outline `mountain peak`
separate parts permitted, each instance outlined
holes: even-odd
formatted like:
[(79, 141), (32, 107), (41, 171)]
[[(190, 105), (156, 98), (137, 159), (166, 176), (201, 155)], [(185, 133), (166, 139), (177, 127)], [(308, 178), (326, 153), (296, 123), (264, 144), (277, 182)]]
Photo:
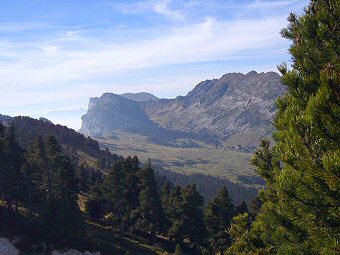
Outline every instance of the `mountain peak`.
[(254, 76), (259, 74), (254, 70), (253, 70), (249, 72), (245, 75), (248, 76)]

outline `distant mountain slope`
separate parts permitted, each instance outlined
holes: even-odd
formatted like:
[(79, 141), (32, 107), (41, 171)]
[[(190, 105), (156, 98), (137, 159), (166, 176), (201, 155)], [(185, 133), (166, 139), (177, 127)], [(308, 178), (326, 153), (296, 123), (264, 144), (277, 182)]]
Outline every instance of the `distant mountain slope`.
[[(204, 136), (208, 135), (217, 136), (223, 141), (239, 136), (237, 142), (244, 140), (244, 145), (257, 144), (259, 139), (269, 134), (272, 130), (271, 121), (276, 109), (274, 101), (285, 92), (285, 87), (281, 85), (280, 76), (275, 72), (259, 73), (253, 71), (246, 74), (238, 73), (230, 73), (223, 76), (219, 79), (207, 80), (200, 83), (190, 92), (185, 96), (181, 96), (174, 99), (162, 99), (136, 102), (115, 94), (105, 94), (100, 98), (90, 98), (88, 113), (82, 117), (83, 125), (81, 130), (83, 133), (95, 135), (118, 129), (126, 130), (132, 127), (143, 129), (148, 128), (152, 134), (152, 127), (158, 127), (168, 130), (197, 134)], [(255, 140), (247, 137), (255, 137)]]
[(217, 135), (222, 138), (227, 138), (234, 134), (248, 132), (255, 132), (261, 135), (268, 133), (275, 110), (274, 101), (284, 93), (285, 89), (280, 82), (280, 76), (276, 73), (272, 72), (259, 74), (253, 71), (245, 75), (240, 73), (233, 73), (227, 74), (217, 80), (207, 80), (200, 83), (185, 97), (179, 97), (175, 99), (144, 102), (143, 107), (148, 116), (155, 122), (160, 124), (164, 128), (175, 130), (184, 130), (197, 133), (202, 132), (206, 132)]
[(148, 101), (157, 100), (159, 99), (155, 96), (149, 93), (143, 92), (139, 92), (141, 93), (127, 93), (119, 95), (125, 98), (128, 99), (135, 101)]

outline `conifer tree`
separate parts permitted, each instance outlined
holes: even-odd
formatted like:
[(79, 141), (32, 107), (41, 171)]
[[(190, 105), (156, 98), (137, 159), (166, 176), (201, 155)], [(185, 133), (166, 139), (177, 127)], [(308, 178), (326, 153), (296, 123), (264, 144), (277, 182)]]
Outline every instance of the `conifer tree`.
[(120, 164), (122, 164), (124, 175), (124, 179), (125, 195), (127, 202), (127, 212), (124, 217), (125, 225), (131, 228), (134, 223), (132, 221), (131, 216), (131, 212), (135, 210), (135, 209), (139, 207), (139, 196), (140, 190), (139, 179), (137, 175), (137, 173), (140, 169), (139, 164), (140, 164), (139, 160), (136, 156), (132, 158), (128, 157), (124, 160), (119, 161)]
[(205, 210), (204, 215), (205, 224), (207, 228), (209, 235), (209, 241), (210, 245), (215, 253), (222, 252), (230, 245), (231, 241), (228, 233), (228, 229), (230, 226), (232, 218), (234, 214), (234, 206), (231, 199), (230, 199), (227, 187), (223, 187), (212, 201), (209, 202)]
[(105, 201), (106, 207), (106, 211), (111, 215), (110, 219), (111, 223), (115, 227), (122, 230), (122, 225), (124, 222), (124, 215), (126, 212), (126, 204), (127, 204), (125, 196), (125, 192), (123, 184), (123, 170), (121, 164), (115, 164), (113, 168), (105, 178), (102, 187), (103, 197)]
[(65, 237), (72, 240), (72, 238), (76, 239), (81, 230), (81, 225), (82, 223), (80, 211), (77, 203), (78, 195), (78, 179), (76, 175), (75, 169), (69, 157), (64, 155), (60, 155), (57, 157), (56, 166), (57, 172), (56, 174), (54, 196), (53, 200), (55, 204), (52, 207), (55, 214), (55, 220), (54, 222), (55, 226), (53, 235), (61, 239)]
[(38, 212), (41, 219), (41, 227), (43, 232), (51, 242), (63, 242), (76, 237), (81, 229), (81, 217), (77, 202), (78, 182), (73, 164), (70, 158), (63, 153), (60, 145), (52, 135), (47, 140), (45, 145), (40, 137), (31, 150), (29, 162), (37, 171), (32, 180), (36, 182), (40, 191), (38, 201), (39, 203)]
[(171, 221), (171, 225), (168, 231), (169, 236), (172, 241), (182, 242), (184, 238), (184, 230), (183, 226), (184, 221), (183, 212), (183, 203), (182, 190), (181, 186), (176, 185), (172, 190), (168, 198), (168, 200), (166, 204), (166, 210), (165, 210), (167, 218)]
[(156, 233), (164, 232), (165, 216), (160, 198), (158, 192), (154, 172), (149, 162), (143, 169), (139, 170), (137, 174), (139, 179), (139, 187), (140, 191), (139, 196), (139, 207), (132, 213), (135, 220), (134, 229), (138, 231), (142, 231), (146, 233), (149, 233), (155, 237)]
[(44, 203), (46, 200), (46, 185), (45, 181), (47, 180), (46, 175), (47, 162), (46, 151), (46, 146), (41, 135), (36, 140), (29, 145), (25, 154), (25, 165), (23, 169), (24, 174), (26, 179), (28, 195), (28, 203), (30, 214), (44, 208)]
[(288, 88), (288, 93), (282, 98), (277, 101), (278, 110), (274, 123), (277, 130), (274, 134), (275, 144), (272, 148), (267, 141), (262, 142), (261, 147), (253, 159), (253, 164), (257, 167), (257, 171), (266, 181), (267, 188), (260, 197), (263, 202), (260, 212), (252, 226), (249, 234), (243, 238), (250, 245), (240, 246), (236, 243), (232, 247), (233, 254), (339, 254), (340, 230), (340, 212), (339, 197), (340, 179), (339, 175), (340, 159), (340, 80), (339, 76), (340, 70), (340, 5), (338, 0), (312, 0), (302, 16), (290, 15), (288, 27), (282, 31), (282, 35), (292, 41), (290, 52), (292, 56), (293, 64), (290, 71), (285, 64), (279, 66), (279, 70), (282, 74), (282, 81)]
[(194, 248), (199, 248), (203, 244), (205, 239), (207, 235), (207, 230), (206, 230), (203, 218), (203, 211), (204, 199), (199, 193), (195, 185), (189, 185), (184, 188), (182, 192), (183, 200), (182, 206), (183, 218), (183, 226), (184, 238), (188, 238), (192, 244)]
[(21, 169), (23, 162), (22, 151), (16, 140), (14, 128), (15, 127), (11, 126), (2, 131), (4, 134), (2, 139), (2, 144), (0, 144), (2, 148), (2, 163), (0, 171), (0, 189), (1, 189), (0, 193), (5, 200), (7, 207), (10, 211), (13, 209), (12, 206), (13, 202), (15, 205), (15, 210), (17, 210), (19, 201), (23, 195), (23, 187), (24, 185), (22, 176)]

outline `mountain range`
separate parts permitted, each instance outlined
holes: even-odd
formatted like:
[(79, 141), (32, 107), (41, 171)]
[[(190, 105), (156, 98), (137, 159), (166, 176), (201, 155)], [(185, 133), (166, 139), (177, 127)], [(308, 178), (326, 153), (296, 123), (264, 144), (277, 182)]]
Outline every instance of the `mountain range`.
[(99, 98), (90, 98), (88, 111), (82, 118), (81, 132), (93, 136), (103, 136), (113, 130), (125, 130), (131, 132), (141, 132), (147, 135), (152, 135), (160, 130), (193, 137), (217, 137), (219, 141), (228, 141), (240, 144), (244, 146), (257, 145), (259, 140), (269, 135), (273, 128), (271, 124), (276, 109), (275, 100), (287, 91), (280, 81), (280, 75), (274, 72), (260, 73), (252, 71), (246, 74), (238, 73), (230, 73), (223, 75), (220, 79), (206, 80), (199, 83), (185, 96), (179, 96), (173, 99), (160, 99), (148, 93), (128, 94), (119, 95), (112, 93), (105, 93)]

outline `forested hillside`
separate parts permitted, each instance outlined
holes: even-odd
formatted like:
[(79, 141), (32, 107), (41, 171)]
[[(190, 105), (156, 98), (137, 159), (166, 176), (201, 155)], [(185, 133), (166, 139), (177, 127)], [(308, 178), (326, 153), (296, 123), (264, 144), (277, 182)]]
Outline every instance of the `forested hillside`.
[[(6, 117), (4, 123), (8, 125), (13, 125), (16, 139), (20, 147), (25, 149), (36, 139), (40, 136), (45, 139), (52, 135), (61, 144), (63, 149), (72, 159), (77, 164), (83, 165), (83, 168), (86, 168), (91, 174), (100, 171), (103, 173), (110, 171), (115, 162), (119, 159), (124, 159), (119, 155), (113, 154), (107, 149), (101, 149), (97, 140), (85, 136), (73, 130), (61, 125), (56, 125), (45, 119), (38, 120), (28, 117), (21, 117)], [(258, 183), (244, 182), (246, 185), (242, 185), (243, 181), (239, 183), (234, 183), (225, 179), (202, 174), (186, 175), (164, 170), (159, 167), (155, 168), (161, 177), (166, 176), (172, 182), (181, 186), (192, 184), (197, 184), (202, 195), (208, 201), (215, 195), (220, 188), (226, 185), (228, 186), (231, 196), (236, 203), (243, 201), (250, 202), (256, 195), (259, 189), (251, 187), (247, 187), (247, 185), (257, 185)], [(210, 185), (204, 185), (208, 183)]]
[[(214, 246), (223, 248), (229, 241), (220, 233), (213, 232), (216, 227), (221, 230), (229, 226), (232, 216), (248, 211), (245, 201), (235, 207), (226, 187), (222, 187), (220, 193), (204, 207), (204, 198), (199, 192), (196, 185), (175, 186), (165, 177), (156, 176), (149, 162), (142, 167), (137, 157), (119, 158), (113, 162), (106, 176), (99, 171), (93, 171), (73, 158), (54, 136), (32, 138), (26, 147), (20, 147), (15, 136), (21, 132), (16, 132), (13, 123), (7, 128), (0, 124), (0, 193), (1, 197), (0, 212), (1, 234), (19, 237), (18, 245), (27, 253), (44, 253), (54, 249), (78, 247), (100, 250), (100, 243), (93, 243), (91, 239), (93, 224), (101, 226), (103, 233), (109, 229), (118, 236), (116, 245), (124, 247), (119, 249), (109, 245), (107, 249), (121, 254), (132, 249), (121, 244), (123, 238), (142, 239), (145, 244), (158, 244), (160, 250), (171, 252), (177, 247), (195, 255)], [(218, 201), (224, 201), (221, 205)]]

